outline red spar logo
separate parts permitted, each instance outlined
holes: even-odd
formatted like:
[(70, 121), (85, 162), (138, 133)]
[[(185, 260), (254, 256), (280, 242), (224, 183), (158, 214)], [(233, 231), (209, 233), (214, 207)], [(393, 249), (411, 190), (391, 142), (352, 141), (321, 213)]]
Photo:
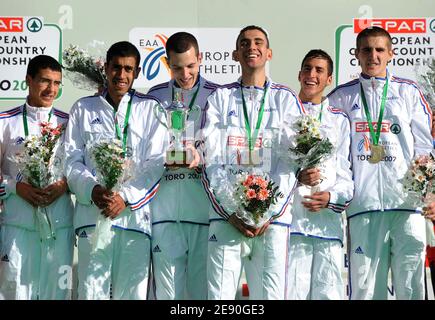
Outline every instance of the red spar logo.
[[(370, 128), (369, 127), (368, 122), (356, 122), (355, 124), (355, 128), (356, 132), (370, 132)], [(381, 127), (381, 132), (382, 132), (386, 133), (390, 131), (390, 126), (388, 122), (382, 122)], [(377, 131), (377, 124), (376, 122), (372, 122), (373, 127), (374, 131)]]
[(416, 18), (404, 19), (406, 18), (388, 18), (386, 19), (354, 19), (354, 33), (358, 33), (364, 29), (371, 26), (377, 26), (382, 28), (386, 30), (390, 33), (426, 33), (426, 19)]
[(0, 17), (0, 32), (23, 32), (23, 18), (21, 17)]
[[(227, 146), (243, 147), (247, 147), (248, 146), (248, 142), (246, 137), (240, 136), (228, 136)], [(262, 138), (257, 138), (256, 141), (255, 146), (256, 148), (260, 148), (262, 145)]]

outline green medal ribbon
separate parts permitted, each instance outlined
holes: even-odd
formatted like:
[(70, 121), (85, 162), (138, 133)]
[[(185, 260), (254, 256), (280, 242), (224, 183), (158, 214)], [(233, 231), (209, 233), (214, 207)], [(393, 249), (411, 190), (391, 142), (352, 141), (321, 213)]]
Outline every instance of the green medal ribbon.
[(380, 135), (384, 110), (385, 106), (388, 87), (389, 82), (387, 76), (385, 86), (384, 84), (383, 90), (380, 108), (379, 116), (377, 124), (377, 129), (375, 133), (373, 126), (370, 112), (368, 108), (367, 101), (364, 92), (362, 84), (360, 82), (360, 88), (361, 96), (367, 121), (368, 121), (368, 125), (370, 130), (370, 134), (373, 142), (373, 145), (378, 145)]
[(126, 114), (124, 121), (124, 125), (123, 134), (121, 138), (121, 132), (117, 121), (115, 108), (114, 110), (115, 120), (115, 127), (116, 135), (119, 140), (122, 140), (124, 154), (124, 158), (126, 156), (127, 142), (128, 133), (127, 135), (128, 126), (129, 118), (131, 113), (131, 109), (132, 101), (134, 94), (134, 92), (132, 92), (128, 104)]
[[(25, 137), (27, 137), (29, 133), (28, 129), (27, 114), (27, 109), (25, 103), (23, 106), (23, 122)], [(54, 109), (51, 109), (49, 113), (48, 120), (47, 122), (51, 122), (50, 121), (52, 114), (52, 110)]]
[(318, 119), (321, 124), (322, 118), (322, 116), (324, 104), (323, 102), (325, 101), (322, 101), (321, 104), (320, 112), (318, 118)]
[[(255, 130), (253, 135), (251, 135), (251, 129), (245, 100), (243, 91), (243, 87), (241, 84), (241, 93), (242, 97), (243, 109), (245, 123), (245, 127), (247, 134), (249, 149), (250, 152), (254, 149), (255, 145), (256, 137), (257, 139), (259, 129), (261, 124), (264, 111), (265, 100), (268, 88), (267, 84), (266, 86), (261, 103), (257, 121)], [(253, 146), (253, 142), (254, 140), (254, 144)]]

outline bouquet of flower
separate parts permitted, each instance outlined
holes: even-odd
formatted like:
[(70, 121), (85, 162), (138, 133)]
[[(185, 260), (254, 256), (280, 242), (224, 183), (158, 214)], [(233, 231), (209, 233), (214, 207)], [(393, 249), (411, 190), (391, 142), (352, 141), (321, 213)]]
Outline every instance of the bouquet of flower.
[(231, 169), (220, 168), (214, 173), (214, 177), (211, 181), (211, 188), (219, 201), (228, 212), (233, 212), (248, 225), (258, 228), (268, 221), (272, 217), (273, 211), (271, 208), (283, 194), (279, 191), (279, 187), (275, 185), (268, 175), (264, 173), (258, 168), (251, 169), (249, 173), (241, 170), (235, 172)]
[(271, 205), (275, 204), (278, 198), (283, 196), (279, 189), (267, 175), (262, 175), (248, 174), (244, 173), (239, 175), (238, 180), (238, 184), (236, 189), (235, 196), (240, 202), (238, 209), (235, 214), (247, 224), (252, 226), (259, 227), (261, 226), (271, 218), (271, 215), (267, 213)]
[(105, 86), (107, 79), (104, 70), (104, 59), (101, 57), (93, 57), (86, 51), (77, 46), (71, 45), (63, 51), (63, 66), (66, 71), (65, 76), (72, 81), (73, 84), (80, 89), (92, 91), (100, 90), (101, 88)]
[[(129, 167), (129, 162), (125, 156), (121, 141), (117, 139), (111, 140), (102, 140), (90, 146), (90, 153), (96, 172), (97, 179), (107, 190), (114, 191), (118, 189), (121, 183), (127, 180), (127, 170)], [(112, 225), (110, 219), (100, 214), (97, 222), (93, 244), (93, 250), (101, 249), (106, 247), (112, 237), (111, 228)]]
[(303, 169), (316, 166), (321, 162), (325, 160), (333, 154), (334, 147), (327, 137), (323, 139), (320, 127), (320, 121), (316, 118), (309, 115), (300, 117), (293, 126), (297, 133), (293, 142), (288, 151), (289, 158), (294, 161)]
[(435, 186), (434, 182), (435, 176), (435, 161), (432, 155), (421, 155), (412, 160), (410, 167), (402, 180), (404, 191), (410, 201), (415, 205), (420, 206), (432, 201), (435, 201)]
[[(27, 137), (24, 142), (24, 148), (23, 152), (17, 155), (15, 159), (20, 168), (20, 175), (30, 184), (36, 188), (44, 188), (59, 179), (62, 175), (62, 167), (56, 163), (56, 150), (58, 146), (58, 141), (62, 134), (65, 128), (63, 124), (54, 127), (48, 122), (41, 122), (41, 136), (31, 135)], [(51, 238), (55, 238), (55, 234), (49, 214), (45, 208), (37, 207), (36, 212), (41, 238), (47, 239)]]

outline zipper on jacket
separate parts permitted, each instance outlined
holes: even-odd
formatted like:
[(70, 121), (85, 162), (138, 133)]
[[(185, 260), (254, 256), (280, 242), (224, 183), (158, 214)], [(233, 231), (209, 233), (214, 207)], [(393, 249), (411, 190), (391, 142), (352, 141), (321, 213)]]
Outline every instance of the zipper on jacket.
[[(381, 161), (377, 164), (377, 168), (378, 180), (379, 182), (378, 187), (380, 206), (380, 211), (384, 212), (384, 202), (383, 187), (382, 166), (381, 168), (382, 161)], [(373, 93), (372, 98), (372, 103), (373, 109), (376, 109), (377, 118), (375, 118), (376, 120), (379, 116), (380, 108), (379, 109), (381, 101), (377, 98), (379, 97), (377, 89), (375, 85), (375, 81), (376, 81), (375, 77), (371, 77), (371, 81)], [(377, 130), (381, 130), (382, 126), (382, 124), (381, 123), (381, 128), (377, 128)], [(380, 142), (379, 140), (378, 143)]]

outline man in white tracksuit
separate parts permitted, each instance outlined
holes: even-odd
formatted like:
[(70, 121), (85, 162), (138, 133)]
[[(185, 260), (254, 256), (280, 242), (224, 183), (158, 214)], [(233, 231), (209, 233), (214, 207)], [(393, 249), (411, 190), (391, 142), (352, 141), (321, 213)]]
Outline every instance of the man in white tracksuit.
[[(101, 95), (82, 98), (75, 103), (70, 112), (70, 121), (67, 131), (65, 144), (66, 156), (66, 174), (70, 188), (75, 193), (77, 201), (74, 219), (74, 226), (78, 239), (78, 276), (79, 282), (78, 299), (110, 299), (110, 288), (114, 299), (147, 299), (150, 265), (150, 247), (151, 225), (149, 204), (158, 189), (158, 183), (163, 171), (163, 145), (164, 127), (158, 123), (152, 113), (152, 106), (155, 102), (132, 90), (131, 86), (139, 71), (138, 65), (140, 60), (139, 52), (131, 43), (123, 41), (114, 44), (108, 50), (105, 68), (108, 81), (107, 88)], [(101, 181), (97, 181), (94, 164), (90, 157), (90, 148), (95, 142), (115, 138), (121, 140), (132, 170), (131, 177), (121, 184), (118, 192), (111, 192), (103, 187)], [(94, 247), (92, 239), (95, 235), (97, 218), (101, 215), (111, 219), (111, 229), (112, 237), (106, 246)]]
[(402, 192), (402, 180), (412, 160), (416, 155), (429, 154), (432, 150), (431, 125), (431, 110), (414, 82), (393, 76), (387, 70), (387, 63), (393, 58), (392, 41), (388, 32), (378, 27), (371, 27), (358, 33), (356, 55), (361, 66), (362, 72), (359, 78), (338, 87), (329, 95), (330, 104), (342, 107), (350, 118), (352, 143), (351, 147), (355, 192), (352, 202), (347, 210), (349, 233), (348, 251), (350, 259), (350, 299), (387, 299), (387, 273), (391, 267), (393, 285), (397, 299), (423, 299), (424, 293), (423, 274), (424, 270), (425, 222), (421, 212), (408, 203)]
[[(176, 165), (167, 167), (160, 182), (159, 191), (151, 205), (152, 213), (152, 252), (153, 272), (157, 299), (167, 299), (174, 300), (187, 299), (202, 300), (207, 298), (206, 263), (207, 259), (208, 219), (210, 204), (201, 182), (202, 168), (181, 168)], [(173, 77), (171, 81), (157, 85), (149, 90), (148, 95), (159, 102), (164, 109), (168, 108), (174, 99), (177, 91), (181, 91), (183, 103), (191, 108), (196, 106), (200, 108), (197, 113), (190, 113), (188, 126), (183, 138), (183, 144), (190, 144), (194, 145), (196, 136), (201, 124), (205, 118), (205, 108), (208, 96), (216, 89), (217, 85), (202, 78), (199, 73), (199, 68), (201, 61), (201, 56), (196, 38), (188, 32), (178, 32), (169, 37), (166, 44), (167, 61)]]
[(342, 213), (353, 196), (353, 185), (350, 158), (350, 132), (348, 116), (342, 111), (330, 105), (327, 98), (323, 98), (324, 90), (332, 81), (333, 62), (329, 55), (322, 50), (316, 49), (307, 53), (302, 62), (298, 78), (301, 86), (299, 97), (303, 103), (306, 113), (320, 120), (322, 132), (334, 146), (334, 153), (316, 167), (321, 170), (322, 182), (314, 187), (309, 187), (301, 184), (296, 188), (291, 209), (292, 217), (290, 244), (290, 267), (289, 276), (288, 299), (317, 300), (344, 298), (344, 286), (342, 278), (343, 258), (343, 237), (344, 233)]
[[(27, 178), (21, 174), (21, 168), (14, 159), (17, 154), (23, 152), (25, 138), (32, 135), (41, 136), (41, 122), (49, 122), (53, 128), (61, 124), (66, 126), (69, 115), (53, 107), (53, 102), (58, 94), (62, 79), (61, 65), (51, 56), (40, 55), (33, 58), (29, 63), (26, 77), (29, 93), (26, 102), (22, 105), (0, 114), (0, 133), (1, 167), (2, 179), (0, 185), (0, 197), (4, 202), (4, 209), (1, 213), (2, 224), (1, 229), (0, 296), (5, 299), (69, 299), (71, 295), (71, 272), (73, 256), (74, 234), (72, 225), (73, 205), (70, 195), (67, 191), (67, 180), (52, 172), (58, 181), (43, 189), (36, 188), (29, 184)], [(63, 158), (62, 135), (55, 150), (56, 168), (62, 174)], [(42, 213), (36, 207), (44, 208), (48, 219), (37, 219)], [(42, 232), (39, 222), (46, 224), (48, 233)]]
[[(287, 129), (295, 119), (303, 114), (303, 108), (295, 93), (286, 87), (278, 84), (266, 77), (265, 64), (273, 57), (266, 32), (258, 26), (248, 26), (240, 31), (232, 57), (242, 65), (242, 77), (238, 81), (218, 89), (209, 98), (206, 124), (203, 133), (206, 140), (206, 169), (203, 175), (203, 181), (214, 209), (210, 211), (210, 222), (207, 271), (208, 285), (208, 299), (235, 299), (242, 268), (244, 266), (249, 288), (250, 299), (285, 299), (288, 262), (288, 244), (291, 218), (288, 205), (290, 201), (291, 191), (296, 182), (294, 173), (286, 161), (279, 158), (277, 151), (281, 145), (288, 145), (290, 133)], [(221, 197), (216, 196), (215, 192), (219, 185), (231, 180), (230, 175), (242, 171), (248, 171), (256, 165), (262, 163), (261, 170), (268, 173), (283, 194), (276, 204), (270, 207), (273, 217), (262, 227), (255, 228), (247, 225), (230, 210)], [(252, 136), (248, 131), (254, 131)]]

